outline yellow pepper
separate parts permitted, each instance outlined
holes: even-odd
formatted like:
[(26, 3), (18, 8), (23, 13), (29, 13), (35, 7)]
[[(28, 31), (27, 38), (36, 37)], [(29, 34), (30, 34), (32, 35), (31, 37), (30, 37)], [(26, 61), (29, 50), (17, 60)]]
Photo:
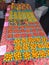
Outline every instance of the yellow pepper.
[(15, 48), (13, 49), (18, 51), (22, 49), (22, 46), (21, 45), (17, 45), (14, 47)]
[(45, 44), (37, 44), (37, 47), (40, 48), (45, 48)]
[(5, 54), (4, 59), (4, 61), (12, 61), (13, 54), (9, 53), (11, 54), (7, 53), (9, 54)]
[(49, 50), (46, 51), (47, 55), (48, 57), (49, 55)]
[(20, 44), (20, 39), (16, 39), (15, 41), (14, 39), (14, 44)]
[(29, 37), (28, 40), (29, 43), (34, 42), (34, 39), (31, 37)]
[(31, 55), (30, 57), (30, 52), (24, 52), (23, 55), (25, 59), (25, 60), (30, 59)]
[(16, 61), (21, 60), (22, 60), (21, 52), (15, 52), (14, 54), (14, 58)]
[(49, 48), (49, 43), (48, 41), (45, 45), (45, 48)]
[(38, 51), (34, 50), (30, 53), (32, 54), (32, 58), (38, 58), (39, 56)]
[(39, 38), (35, 38), (35, 39), (36, 42), (40, 42), (42, 40)]
[(14, 9), (14, 3), (11, 4), (11, 9)]
[(29, 46), (26, 42), (24, 45), (23, 43), (23, 49), (25, 50), (29, 50)]
[(37, 44), (30, 43), (30, 48), (32, 49), (36, 49), (37, 45)]
[(42, 58), (46, 57), (46, 51), (42, 50), (39, 51), (39, 56)]
[(26, 39), (24, 38), (22, 38), (21, 42), (24, 43), (26, 43)]
[(43, 43), (47, 42), (47, 38), (42, 38), (42, 42), (45, 42)]

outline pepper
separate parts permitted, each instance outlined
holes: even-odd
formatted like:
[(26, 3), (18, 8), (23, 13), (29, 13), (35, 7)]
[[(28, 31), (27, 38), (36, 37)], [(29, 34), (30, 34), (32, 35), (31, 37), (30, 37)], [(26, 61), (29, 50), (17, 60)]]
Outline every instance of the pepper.
[(21, 60), (22, 60), (21, 52), (15, 52), (14, 54), (14, 58), (16, 61)]

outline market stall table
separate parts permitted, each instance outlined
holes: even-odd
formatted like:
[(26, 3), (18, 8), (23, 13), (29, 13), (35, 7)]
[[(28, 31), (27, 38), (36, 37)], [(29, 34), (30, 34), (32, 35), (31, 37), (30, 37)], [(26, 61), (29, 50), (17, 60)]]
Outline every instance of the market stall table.
[(10, 65), (45, 65), (45, 64), (49, 65), (49, 40), (48, 42), (47, 37), (40, 24), (36, 18), (32, 10), (31, 9), (30, 5), (29, 4), (25, 4), (21, 3), (22, 4), (16, 4), (12, 3), (12, 4), (8, 6), (6, 15), (5, 16), (5, 20), (3, 32), (1, 41), (0, 45), (6, 45), (7, 47), (6, 51), (7, 51), (4, 56), (1, 62), (2, 64), (3, 65), (7, 65), (5, 64)]

